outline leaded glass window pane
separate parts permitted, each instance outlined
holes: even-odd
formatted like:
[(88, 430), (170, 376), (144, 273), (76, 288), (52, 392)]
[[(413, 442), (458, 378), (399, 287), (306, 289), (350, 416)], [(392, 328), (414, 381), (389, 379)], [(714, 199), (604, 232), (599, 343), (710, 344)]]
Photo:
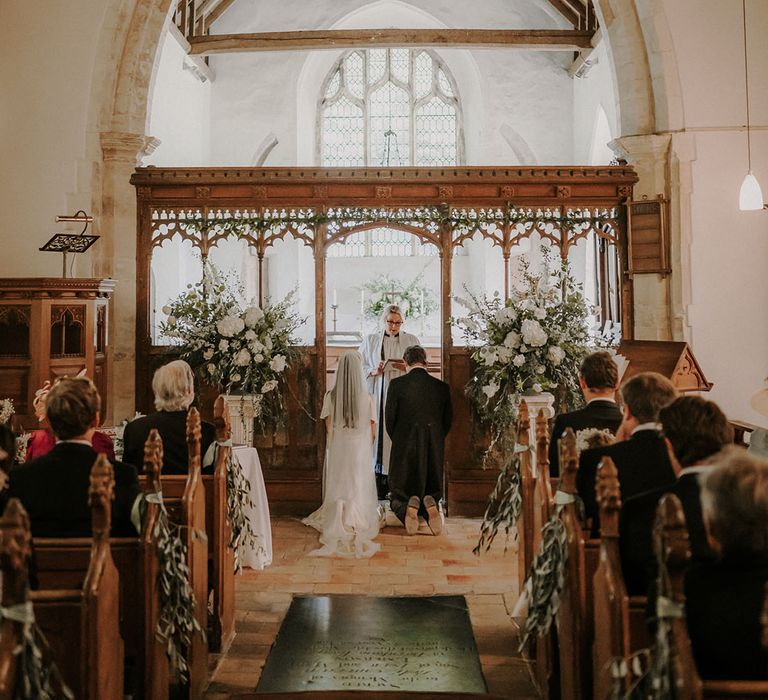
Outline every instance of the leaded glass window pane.
[(431, 50), (398, 48), (349, 51), (340, 58), (328, 80), (320, 105), (319, 163), (324, 166), (338, 167), (431, 165), (448, 166), (460, 164), (463, 154), (461, 139), (459, 99), (447, 68)]
[(352, 234), (346, 238), (343, 242), (329, 246), (327, 250), (328, 257), (340, 258), (351, 257), (362, 257), (366, 256), (368, 233), (369, 232), (365, 231)]
[(347, 87), (352, 95), (359, 98), (363, 98), (365, 89), (363, 59), (362, 55), (357, 52), (353, 52), (345, 59), (345, 82)]
[(453, 106), (447, 104), (441, 99), (434, 97), (427, 103), (417, 108), (415, 119), (416, 149), (415, 165), (454, 165), (457, 160), (455, 131), (456, 127), (456, 111)]
[(364, 122), (362, 109), (349, 100), (345, 95), (324, 109), (322, 131), (323, 135), (322, 148), (322, 163), (323, 167), (344, 166), (365, 166), (364, 147)]

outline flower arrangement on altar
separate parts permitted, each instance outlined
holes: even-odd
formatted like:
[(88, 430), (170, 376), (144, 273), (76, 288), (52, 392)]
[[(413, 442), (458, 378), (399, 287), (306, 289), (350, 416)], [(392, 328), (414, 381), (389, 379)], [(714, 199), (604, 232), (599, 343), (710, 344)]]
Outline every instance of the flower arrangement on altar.
[(565, 262), (553, 272), (535, 274), (530, 271), (529, 261), (523, 260), (521, 283), (512, 290), (510, 298), (504, 300), (496, 293), (492, 298), (469, 295), (469, 299), (456, 299), (470, 311), (466, 317), (453, 318), (452, 323), (460, 329), (469, 345), (478, 346), (472, 355), (477, 367), (467, 386), (467, 392), (482, 417), (491, 421), (494, 442), (506, 428), (514, 423), (520, 396), (553, 390), (562, 406), (572, 406), (579, 398), (578, 371), (590, 340), (588, 328), (588, 308), (579, 287), (572, 278)]
[(237, 392), (249, 396), (254, 408), (254, 416), (263, 427), (280, 419), (283, 413), (281, 385), (296, 343), (294, 332), (306, 321), (293, 311), (294, 291), (279, 303), (268, 303), (261, 307), (253, 303), (244, 308), (239, 300), (242, 296), (242, 286), (231, 277), (225, 278), (210, 261), (204, 261), (202, 279), (162, 309), (168, 319), (160, 325), (162, 334), (181, 346), (181, 358), (187, 361), (203, 382), (216, 385), (223, 393)]
[(435, 296), (429, 288), (423, 284), (423, 272), (407, 283), (391, 277), (387, 274), (381, 274), (371, 281), (364, 284), (362, 288), (361, 300), (365, 300), (365, 295), (367, 291), (367, 300), (364, 304), (364, 310), (366, 318), (378, 320), (386, 306), (393, 303), (401, 307), (407, 318), (422, 318), (437, 310), (438, 306)]
[(15, 412), (13, 400), (9, 398), (4, 399), (0, 400), (0, 423), (5, 424), (9, 423)]

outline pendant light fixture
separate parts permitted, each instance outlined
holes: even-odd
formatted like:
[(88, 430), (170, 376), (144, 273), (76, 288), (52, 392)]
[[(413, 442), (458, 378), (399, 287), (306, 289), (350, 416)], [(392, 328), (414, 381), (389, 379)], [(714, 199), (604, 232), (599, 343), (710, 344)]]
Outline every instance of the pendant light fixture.
[(751, 163), (751, 139), (750, 128), (748, 63), (747, 42), (746, 8), (745, 6), (746, 0), (742, 0), (743, 33), (744, 39), (744, 56), (746, 101), (748, 162), (748, 172), (741, 185), (739, 196), (739, 207), (741, 211), (762, 210), (765, 206), (761, 189), (759, 184), (752, 172)]

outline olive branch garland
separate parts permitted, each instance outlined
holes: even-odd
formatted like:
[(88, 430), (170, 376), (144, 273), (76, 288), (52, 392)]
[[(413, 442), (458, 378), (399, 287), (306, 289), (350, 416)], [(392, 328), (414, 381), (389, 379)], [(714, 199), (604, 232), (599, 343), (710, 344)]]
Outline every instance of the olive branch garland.
[(542, 540), (532, 563), (530, 572), (524, 584), (524, 589), (528, 604), (528, 610), (518, 651), (523, 651), (530, 639), (546, 634), (549, 630), (558, 612), (565, 581), (565, 568), (568, 556), (566, 530), (560, 516), (566, 504), (575, 502), (576, 496), (558, 490), (555, 495), (555, 509), (542, 529)]
[(230, 449), (230, 455), (227, 467), (226, 491), (227, 497), (227, 517), (231, 526), (231, 534), (229, 546), (234, 550), (234, 559), (235, 573), (239, 573), (242, 568), (242, 555), (246, 548), (266, 554), (261, 538), (254, 531), (246, 509), (254, 507), (250, 492), (250, 486), (245, 478), (242, 467), (234, 451)]
[(504, 551), (507, 551), (510, 530), (515, 526), (521, 514), (522, 503), (520, 467), (520, 454), (533, 448), (516, 444), (511, 459), (501, 471), (496, 484), (490, 496), (483, 518), (479, 540), (472, 552), (477, 556), (483, 551), (488, 552), (500, 528), (504, 527), (505, 541)]
[(22, 623), (23, 629), (21, 643), (13, 649), (13, 654), (20, 657), (19, 681), (14, 696), (14, 700), (74, 700), (74, 694), (63, 680), (57, 665), (54, 660), (48, 643), (36, 622), (32, 603), (27, 601), (16, 605), (0, 608), (0, 617)]
[(172, 665), (177, 669), (182, 682), (188, 681), (188, 670), (187, 653), (192, 643), (192, 636), (197, 632), (205, 639), (206, 633), (200, 626), (195, 616), (196, 603), (190, 583), (190, 572), (186, 562), (187, 549), (180, 536), (178, 524), (171, 523), (161, 494), (148, 494), (145, 500), (159, 505), (157, 520), (153, 534), (157, 540), (157, 552), (159, 564), (158, 587), (160, 603), (160, 612), (156, 632), (158, 639), (166, 642), (166, 652)]

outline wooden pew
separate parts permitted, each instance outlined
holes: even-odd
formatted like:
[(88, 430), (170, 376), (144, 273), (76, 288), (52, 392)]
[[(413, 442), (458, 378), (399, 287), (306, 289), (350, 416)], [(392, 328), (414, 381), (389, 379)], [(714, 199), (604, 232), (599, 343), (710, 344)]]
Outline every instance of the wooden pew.
[[(179, 527), (180, 537), (186, 548), (190, 582), (195, 601), (195, 617), (202, 630), (207, 630), (208, 604), (208, 546), (206, 532), (206, 507), (203, 481), (200, 469), (201, 461), (200, 449), (201, 435), (200, 415), (196, 408), (190, 408), (187, 418), (187, 441), (189, 456), (188, 475), (165, 475), (160, 477), (163, 499), (170, 521)], [(186, 654), (189, 667), (189, 679), (184, 689), (184, 695), (193, 698), (202, 697), (207, 675), (208, 653), (207, 638), (196, 632), (192, 637), (191, 647)], [(145, 476), (140, 478), (140, 482), (146, 482)]]
[[(159, 510), (158, 503), (147, 501), (140, 534), (138, 538), (124, 537), (110, 539), (112, 556), (119, 574), (120, 608), (118, 617), (134, 695), (138, 698), (165, 700), (169, 695), (169, 666), (164, 644), (156, 635), (160, 610), (157, 582), (159, 569), (155, 531)], [(68, 538), (64, 539), (38, 538), (34, 542), (38, 577), (43, 588), (72, 588), (82, 580), (89, 563), (91, 540), (84, 538)], [(162, 464), (162, 442), (156, 430), (150, 434), (145, 446), (144, 467), (148, 492), (160, 494), (160, 472)]]
[(119, 628), (119, 579), (110, 548), (111, 503), (114, 490), (113, 468), (103, 453), (97, 459), (90, 476), (89, 499), (92, 511), (92, 528), (93, 536), (88, 568), (76, 589), (41, 589), (30, 594), (37, 622), (48, 642), (63, 678), (77, 698), (96, 700), (123, 700), (124, 650)]
[[(226, 651), (235, 635), (234, 613), (235, 609), (235, 554), (231, 546), (232, 528), (227, 516), (227, 471), (232, 450), (230, 446), (219, 446), (213, 475), (204, 475), (205, 511), (206, 532), (208, 539), (208, 554), (212, 579), (211, 585), (213, 596), (213, 613), (208, 620), (208, 641), (210, 651), (218, 652)], [(227, 442), (231, 440), (230, 416), (223, 397), (219, 396), (214, 405), (214, 422), (217, 442)]]
[(518, 567), (519, 591), (522, 592), (525, 580), (531, 567), (535, 551), (534, 547), (535, 531), (535, 501), (536, 483), (533, 471), (530, 448), (530, 419), (527, 404), (523, 398), (519, 404), (516, 437), (516, 442), (523, 450), (520, 454), (520, 485), (522, 501), (521, 515), (517, 525), (518, 543)]
[[(668, 618), (669, 632), (668, 636), (671, 672), (671, 685), (674, 689), (676, 698), (683, 700), (744, 700), (768, 697), (768, 681), (720, 680), (702, 680), (697, 671), (684, 615)], [(666, 575), (662, 575), (660, 592), (683, 611), (685, 607), (684, 580), (691, 554), (682, 506), (675, 494), (666, 494), (660, 501), (657, 511), (657, 526), (654, 533), (657, 543), (664, 555), (664, 566)], [(768, 595), (762, 616), (763, 631), (763, 644), (768, 649)]]
[[(31, 540), (29, 519), (19, 499), (11, 499), (0, 519), (0, 569), (2, 573), (2, 606), (6, 609), (15, 609), (29, 604), (29, 565), (31, 554)], [(18, 650), (24, 643), (25, 623), (4, 615), (0, 621), (0, 700), (14, 700), (22, 695), (19, 686), (22, 681)], [(50, 649), (43, 640), (40, 645), (41, 663), (49, 672), (49, 688), (57, 697), (65, 697), (64, 690), (65, 685), (60, 675)]]
[[(536, 452), (536, 460), (534, 502), (534, 520), (532, 536), (534, 552), (538, 552), (542, 540), (541, 533), (543, 527), (548, 521), (554, 511), (553, 496), (550, 484), (548, 455), (550, 431), (545, 411), (541, 408), (535, 420)], [(538, 688), (542, 698), (558, 697), (557, 686), (559, 685), (554, 664), (554, 654), (556, 647), (555, 625), (547, 634), (536, 638), (536, 671), (535, 675)]]
[(611, 458), (604, 457), (598, 470), (596, 483), (597, 499), (600, 511), (600, 529), (601, 535), (598, 566), (593, 579), (593, 605), (594, 627), (593, 662), (594, 693), (597, 698), (609, 697), (613, 684), (611, 669), (615, 659), (625, 659), (628, 663), (632, 653), (651, 645), (645, 620), (645, 610), (648, 600), (644, 597), (628, 597), (623, 579), (619, 549), (619, 537), (618, 520), (621, 500), (617, 469)]
[[(564, 587), (556, 620), (557, 626), (561, 700), (587, 700), (592, 697), (592, 688), (591, 650), (593, 626), (591, 607), (587, 607), (588, 585), (585, 533), (583, 529), (579, 511), (577, 480), (579, 462), (575, 434), (571, 428), (567, 428), (564, 436), (560, 441), (560, 483), (559, 490), (563, 495), (572, 497), (571, 502), (564, 505), (560, 517), (565, 529), (568, 553), (566, 566)], [(593, 555), (592, 566), (596, 566)], [(596, 548), (593, 542), (592, 551)]]

